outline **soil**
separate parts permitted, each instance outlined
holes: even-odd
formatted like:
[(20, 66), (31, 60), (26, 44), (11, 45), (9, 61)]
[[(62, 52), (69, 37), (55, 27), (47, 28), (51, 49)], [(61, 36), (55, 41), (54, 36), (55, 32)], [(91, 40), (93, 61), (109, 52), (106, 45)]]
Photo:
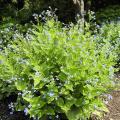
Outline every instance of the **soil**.
[[(109, 113), (106, 114), (103, 120), (120, 120), (120, 87), (119, 87), (117, 91), (113, 91), (111, 94), (112, 98), (113, 96), (112, 101), (111, 99), (107, 105), (108, 109), (109, 109)], [(118, 76), (117, 74), (116, 82), (120, 85), (120, 73)]]
[(107, 106), (109, 110), (109, 113), (105, 115), (104, 120), (120, 120), (120, 91), (115, 91), (111, 93), (111, 94), (113, 98), (108, 104)]
[(0, 102), (0, 120), (30, 120), (29, 117), (25, 116), (23, 112), (15, 112), (12, 114), (11, 115), (12, 111), (11, 113), (10, 110), (9, 111), (8, 106)]
[(1, 101), (0, 102), (0, 120), (33, 120), (28, 117), (30, 116), (27, 116), (23, 113), (25, 112), (18, 111), (20, 112), (13, 112), (9, 109), (8, 105), (12, 102), (15, 102), (16, 100), (16, 95), (12, 95), (7, 98)]

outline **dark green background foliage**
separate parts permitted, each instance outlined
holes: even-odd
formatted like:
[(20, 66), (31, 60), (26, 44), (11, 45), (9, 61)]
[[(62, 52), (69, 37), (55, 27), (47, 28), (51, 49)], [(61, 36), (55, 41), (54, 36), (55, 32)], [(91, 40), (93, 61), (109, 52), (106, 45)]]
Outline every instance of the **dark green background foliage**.
[(99, 23), (104, 22), (108, 22), (115, 21), (113, 22), (117, 21), (115, 22), (120, 21), (120, 5), (111, 5), (113, 6), (109, 6), (105, 8), (100, 9), (96, 14), (98, 24)]
[(53, 3), (53, 0), (48, 0), (50, 1), (46, 0), (14, 0), (10, 1), (1, 1), (0, 6), (1, 9), (0, 14), (1, 17), (8, 16), (10, 16), (16, 19), (21, 22), (25, 22), (25, 21), (30, 19), (33, 13), (38, 13), (38, 14), (42, 12), (44, 10), (49, 8), (50, 5), (53, 9), (57, 8), (58, 10), (57, 9), (57, 14), (59, 17), (59, 18), (67, 21), (69, 20), (73, 20), (75, 16), (76, 10), (77, 9), (73, 2), (73, 0), (55, 0)]
[(89, 0), (87, 1), (91, 1), (91, 9), (97, 11), (101, 8), (102, 8), (112, 5), (119, 5), (120, 3), (120, 1), (118, 0)]
[[(78, 8), (74, 3), (73, 0), (40, 0), (0, 0), (0, 19), (3, 19), (4, 17), (8, 17), (8, 16), (13, 18), (20, 22), (24, 23), (30, 20), (32, 20), (32, 15), (33, 13), (37, 13), (39, 14), (44, 10), (48, 9), (50, 5), (53, 9), (57, 8), (58, 10), (57, 9), (56, 13), (60, 20), (66, 22), (70, 21), (74, 21), (75, 20), (75, 16)], [(85, 4), (85, 8), (87, 12), (89, 10), (87, 9), (95, 10), (99, 10), (101, 8), (105, 7), (109, 5), (118, 4), (120, 4), (120, 1), (118, 0), (88, 0), (84, 0)]]

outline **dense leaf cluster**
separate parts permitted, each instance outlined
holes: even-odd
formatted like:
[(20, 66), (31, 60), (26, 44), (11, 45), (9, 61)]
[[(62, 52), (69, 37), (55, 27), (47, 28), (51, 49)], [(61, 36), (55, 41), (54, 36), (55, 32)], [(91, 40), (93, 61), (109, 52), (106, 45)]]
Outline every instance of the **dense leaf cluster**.
[[(18, 93), (18, 99), (15, 105), (17, 110), (23, 110), (29, 113), (31, 117), (35, 118), (46, 119), (52, 118), (53, 119), (59, 119), (61, 114), (66, 117), (70, 120), (74, 120), (85, 119), (89, 118), (92, 113), (99, 115), (101, 114), (101, 111), (107, 111), (107, 110), (103, 102), (100, 98), (100, 96), (107, 92), (110, 88), (114, 86), (113, 82), (114, 74), (114, 68), (116, 57), (114, 50), (115, 47), (113, 47), (107, 38), (110, 37), (114, 38), (115, 35), (108, 36), (113, 33), (106, 34), (106, 29), (101, 30), (101, 34), (92, 35), (89, 29), (89, 25), (86, 23), (85, 29), (81, 28), (79, 22), (76, 26), (71, 24), (69, 27), (62, 27), (60, 22), (50, 19), (44, 24), (40, 23), (31, 30), (33, 32), (26, 37), (19, 35), (8, 47), (1, 51), (0, 56), (0, 69), (1, 89), (6, 89), (4, 86), (2, 87), (4, 81), (10, 87), (8, 92), (14, 89), (14, 92)], [(104, 38), (104, 31), (106, 36)]]

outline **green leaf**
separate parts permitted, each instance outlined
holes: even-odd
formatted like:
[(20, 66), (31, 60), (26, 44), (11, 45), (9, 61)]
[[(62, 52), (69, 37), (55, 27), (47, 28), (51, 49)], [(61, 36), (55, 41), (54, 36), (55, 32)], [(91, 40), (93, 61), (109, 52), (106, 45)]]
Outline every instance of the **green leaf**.
[(27, 82), (26, 84), (25, 81), (23, 85), (23, 81), (16, 81), (15, 84), (16, 88), (21, 91), (25, 90), (27, 86)]

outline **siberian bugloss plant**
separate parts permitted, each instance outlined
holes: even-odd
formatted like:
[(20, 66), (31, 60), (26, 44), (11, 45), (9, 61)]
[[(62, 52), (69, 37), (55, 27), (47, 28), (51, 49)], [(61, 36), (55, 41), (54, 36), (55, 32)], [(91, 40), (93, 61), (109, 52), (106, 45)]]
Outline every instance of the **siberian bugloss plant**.
[[(100, 98), (100, 96), (109, 90), (112, 85), (113, 81), (112, 81), (114, 73), (114, 64), (115, 56), (111, 51), (110, 53), (111, 44), (107, 43), (107, 42), (98, 49), (98, 44), (96, 44), (97, 37), (92, 36), (88, 29), (85, 33), (79, 26), (79, 24), (68, 27), (62, 27), (60, 23), (50, 19), (46, 23), (37, 25), (33, 30), (33, 33), (29, 36), (29, 40), (21, 36), (20, 36), (18, 40), (14, 41), (11, 46), (0, 53), (0, 69), (1, 71), (0, 76), (3, 80), (7, 82), (8, 80), (6, 76), (9, 76), (9, 79), (11, 82), (21, 94), (18, 97), (17, 109), (24, 108), (29, 113), (31, 117), (42, 119), (49, 119), (49, 117), (53, 119), (59, 119), (60, 115), (65, 116), (70, 120), (84, 120), (90, 117), (91, 113), (98, 114), (102, 111), (107, 111), (106, 107)], [(18, 104), (20, 100), (24, 100), (24, 106)]]
[(103, 25), (99, 30), (98, 36), (102, 39), (99, 39), (100, 42), (98, 42), (99, 44), (102, 43), (102, 44), (106, 42), (110, 43), (112, 47), (112, 49), (116, 52), (118, 60), (117, 58), (117, 63), (119, 67), (120, 63), (120, 22), (117, 23), (113, 22), (109, 24), (103, 24)]
[[(32, 28), (32, 25), (30, 24), (25, 24), (24, 26), (19, 24), (14, 20), (12, 18), (6, 17), (8, 18), (4, 18), (4, 19), (0, 24), (0, 53), (2, 53), (3, 49), (8, 48), (10, 48), (12, 41), (16, 40), (19, 36), (25, 36), (26, 38), (27, 39), (28, 39), (28, 35), (30, 31), (30, 28)], [(13, 83), (14, 82), (10, 82), (13, 81), (15, 79), (17, 79), (12, 77), (11, 79), (11, 75), (10, 71), (8, 74), (7, 72), (7, 68), (6, 66), (3, 70), (4, 60), (0, 60), (0, 73), (1, 71), (0, 78), (0, 99), (6, 98), (4, 97), (11, 95), (9, 94), (14, 93), (16, 92), (17, 94), (16, 88)], [(5, 78), (3, 80), (2, 77), (1, 75), (5, 74)], [(6, 63), (7, 66), (9, 66), (9, 62), (8, 64)], [(6, 81), (7, 78), (7, 83)], [(29, 30), (28, 28), (29, 26)]]

